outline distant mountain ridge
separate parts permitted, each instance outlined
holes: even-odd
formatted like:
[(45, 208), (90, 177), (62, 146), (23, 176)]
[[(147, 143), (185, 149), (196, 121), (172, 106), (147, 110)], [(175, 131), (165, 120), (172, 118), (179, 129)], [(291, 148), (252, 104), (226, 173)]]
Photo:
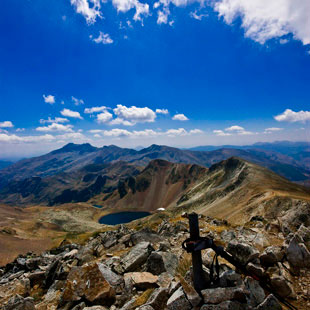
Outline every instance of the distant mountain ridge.
[(77, 144), (69, 143), (63, 147), (41, 156), (22, 160), (5, 168), (0, 171), (0, 188), (2, 188), (12, 181), (19, 181), (33, 177), (39, 177), (43, 178), (61, 173), (69, 173), (79, 170), (88, 165), (113, 163), (119, 161), (123, 161), (138, 166), (145, 166), (151, 161), (155, 159), (162, 159), (174, 163), (196, 164), (197, 165), (208, 167), (220, 161), (235, 156), (268, 168), (292, 181), (297, 181), (301, 182), (308, 179), (310, 175), (310, 167), (308, 170), (299, 158), (302, 156), (309, 160), (306, 153), (299, 153), (298, 160), (290, 156), (273, 151), (269, 151), (258, 149), (247, 149), (225, 148), (209, 151), (200, 151), (184, 150), (167, 146), (155, 145), (139, 150), (123, 148), (113, 145), (97, 148), (87, 143), (83, 144)]

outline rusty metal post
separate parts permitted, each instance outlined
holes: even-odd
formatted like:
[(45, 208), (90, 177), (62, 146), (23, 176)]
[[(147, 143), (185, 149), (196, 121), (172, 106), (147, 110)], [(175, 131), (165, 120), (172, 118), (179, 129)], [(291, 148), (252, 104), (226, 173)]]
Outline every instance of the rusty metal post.
[[(199, 292), (202, 290), (207, 288), (207, 283), (203, 273), (201, 251), (193, 251), (192, 254), (193, 274), (194, 288)], [(190, 213), (192, 214), (188, 214), (189, 223), (190, 235), (190, 239), (194, 241), (199, 239), (199, 227), (198, 214), (194, 213)]]

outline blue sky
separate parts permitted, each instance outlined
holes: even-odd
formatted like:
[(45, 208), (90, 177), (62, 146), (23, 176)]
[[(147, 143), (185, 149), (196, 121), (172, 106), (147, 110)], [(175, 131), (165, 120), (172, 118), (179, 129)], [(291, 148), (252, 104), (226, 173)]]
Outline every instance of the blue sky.
[(88, 142), (98, 146), (112, 144), (129, 147), (146, 146), (153, 143), (184, 147), (199, 145), (246, 144), (262, 141), (287, 140), (309, 140), (310, 100), (310, 4), (308, 0), (277, 0), (273, 1), (259, 0), (231, 0), (161, 0), (157, 1), (117, 0), (103, 2), (99, 0), (20, 1), (16, 0), (5, 0), (1, 2), (0, 21), (0, 158), (28, 156), (43, 153), (69, 142), (81, 143)]

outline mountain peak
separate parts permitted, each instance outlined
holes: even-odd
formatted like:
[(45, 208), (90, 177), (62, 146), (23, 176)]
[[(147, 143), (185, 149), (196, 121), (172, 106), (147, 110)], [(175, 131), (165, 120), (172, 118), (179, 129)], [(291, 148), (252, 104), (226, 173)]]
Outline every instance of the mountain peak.
[(62, 153), (67, 152), (76, 152), (85, 153), (92, 152), (97, 150), (97, 148), (88, 143), (81, 144), (69, 143), (67, 144), (61, 148), (52, 152), (52, 154)]

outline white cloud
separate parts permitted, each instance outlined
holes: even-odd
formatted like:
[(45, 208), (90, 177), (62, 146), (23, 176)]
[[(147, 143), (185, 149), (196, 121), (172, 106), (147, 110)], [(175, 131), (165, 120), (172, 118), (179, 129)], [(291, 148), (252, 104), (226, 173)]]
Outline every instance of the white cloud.
[(186, 135), (188, 134), (186, 130), (184, 128), (180, 128), (178, 129), (170, 129), (166, 131), (166, 134), (171, 137), (176, 136), (181, 136)]
[(229, 127), (224, 130), (228, 131), (244, 131), (244, 128), (240, 126), (236, 125)]
[(158, 13), (157, 24), (167, 24), (168, 22), (168, 18), (170, 14), (170, 11), (168, 7), (164, 7), (162, 10), (158, 10)]
[(283, 36), (292, 33), (295, 39), (300, 40), (305, 45), (310, 43), (310, 0), (245, 0), (223, 0), (217, 1), (213, 0), (214, 9), (223, 17), (226, 23), (231, 24), (239, 17), (241, 17), (242, 23), (242, 27), (245, 31), (245, 36), (250, 38), (262, 44), (270, 39)]
[(283, 130), (283, 128), (273, 127), (269, 128), (266, 128), (264, 132), (265, 133), (269, 134), (273, 132), (278, 132)]
[(185, 121), (190, 120), (183, 114), (177, 114), (173, 116), (172, 119), (172, 120)]
[(165, 115), (169, 113), (168, 109), (156, 109), (156, 113), (159, 114), (164, 114)]
[(43, 96), (45, 103), (54, 104), (55, 102), (55, 96), (51, 95), (46, 95), (48, 96), (43, 95)]
[(89, 130), (89, 132), (95, 134), (101, 133), (104, 131), (101, 129), (92, 129), (94, 130)]
[(103, 112), (107, 110), (108, 108), (105, 106), (101, 106), (99, 107), (85, 108), (84, 111), (84, 113), (89, 114), (97, 113), (99, 112)]
[(189, 133), (192, 134), (199, 134), (203, 133), (203, 131), (199, 129), (192, 129), (194, 130), (190, 130)]
[(4, 134), (0, 134), (0, 142), (16, 143), (21, 142), (31, 143), (32, 142), (38, 142), (51, 141), (55, 140), (55, 137), (49, 134), (48, 134), (41, 136), (18, 136), (14, 134), (12, 135)]
[(105, 44), (112, 44), (114, 41), (113, 40), (108, 33), (104, 33), (100, 31), (99, 32), (99, 36), (97, 38), (93, 38), (92, 36), (89, 37), (93, 40), (92, 41), (98, 44), (100, 43)]
[(84, 104), (84, 101), (82, 99), (78, 99), (73, 96), (70, 98), (72, 98), (72, 102), (77, 106)]
[(107, 111), (105, 111), (105, 112), (97, 114), (97, 122), (100, 123), (106, 123), (111, 120), (113, 116), (112, 115), (112, 114)]
[(69, 109), (65, 109), (67, 108), (63, 109), (60, 113), (64, 116), (74, 118), (83, 119), (80, 114), (79, 112), (73, 111)]
[(284, 121), (289, 122), (301, 122), (303, 123), (307, 121), (310, 121), (310, 111), (304, 111), (302, 110), (298, 112), (293, 111), (290, 109), (286, 109), (283, 113), (278, 115), (274, 117), (274, 119), (280, 122)]
[(120, 118), (115, 118), (117, 119), (114, 119), (108, 124), (113, 125), (117, 125), (130, 126), (134, 126), (136, 123), (125, 120)]
[(88, 24), (92, 24), (96, 21), (97, 17), (101, 18), (102, 16), (100, 10), (101, 6), (100, 4), (100, 0), (71, 0), (71, 5), (75, 7), (76, 12), (84, 16)]
[(127, 137), (131, 135), (132, 133), (126, 130), (122, 129), (114, 128), (116, 129), (109, 130), (105, 130), (103, 131), (103, 135), (109, 137)]
[(47, 120), (42, 119), (41, 118), (39, 122), (42, 124), (49, 123), (62, 123), (69, 122), (69, 120), (67, 118), (55, 117), (55, 119), (53, 119), (50, 117), (49, 116)]
[(18, 128), (17, 127), (16, 132), (24, 132), (25, 130), (25, 128)]
[(4, 133), (8, 134), (9, 132), (7, 130), (3, 129), (0, 128), (0, 133)]
[(208, 14), (197, 14), (197, 10), (193, 11), (195, 12), (190, 12), (189, 16), (190, 14), (190, 18), (191, 17), (197, 20), (201, 21), (203, 18), (208, 16)]
[(13, 123), (10, 121), (3, 121), (5, 122), (0, 122), (0, 128), (10, 128), (14, 127)]
[(73, 132), (72, 128), (74, 127), (71, 125), (66, 125), (55, 123), (53, 123), (45, 127), (37, 127), (36, 129), (37, 131), (46, 132)]
[(121, 105), (117, 105), (117, 108), (113, 109), (114, 113), (118, 118), (120, 120), (114, 120), (110, 123), (112, 124), (116, 124), (116, 122), (122, 123), (124, 126), (128, 121), (127, 125), (133, 125), (131, 124), (150, 122), (154, 122), (156, 117), (156, 113), (154, 111), (147, 107), (141, 108), (134, 106), (128, 107)]
[(149, 14), (149, 5), (146, 3), (142, 3), (137, 0), (112, 0), (112, 2), (114, 6), (117, 10), (118, 12), (122, 12), (124, 13), (130, 10), (131, 9), (135, 8), (136, 10), (135, 14), (133, 18), (135, 21), (140, 20), (142, 20), (141, 15), (148, 16)]
[(94, 134), (94, 137), (96, 138), (100, 138), (102, 137), (98, 134)]
[(230, 136), (233, 134), (225, 132), (222, 130), (213, 130), (213, 134), (214, 133), (218, 136)]

